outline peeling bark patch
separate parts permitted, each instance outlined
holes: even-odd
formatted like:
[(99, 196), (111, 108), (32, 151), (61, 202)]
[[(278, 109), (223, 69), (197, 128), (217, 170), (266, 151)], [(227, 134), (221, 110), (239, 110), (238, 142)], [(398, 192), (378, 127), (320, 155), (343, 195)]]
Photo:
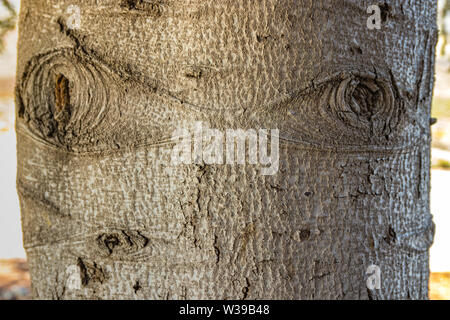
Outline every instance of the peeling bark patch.
[(80, 270), (80, 276), (82, 285), (85, 286), (89, 285), (90, 282), (103, 284), (106, 280), (106, 275), (103, 269), (94, 262), (93, 263), (89, 263), (85, 262), (82, 258), (78, 258), (77, 263), (78, 266)]

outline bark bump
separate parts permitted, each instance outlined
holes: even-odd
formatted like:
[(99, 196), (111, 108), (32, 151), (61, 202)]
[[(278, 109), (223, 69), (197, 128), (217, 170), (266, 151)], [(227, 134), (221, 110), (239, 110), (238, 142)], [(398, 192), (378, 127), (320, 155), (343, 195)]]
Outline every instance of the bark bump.
[(19, 106), (19, 118), (25, 121), (27, 129), (36, 137), (43, 141), (70, 151), (99, 148), (91, 145), (101, 139), (104, 144), (112, 132), (111, 127), (118, 122), (120, 89), (116, 87), (113, 74), (100, 63), (70, 48), (51, 51), (34, 57), (30, 60), (22, 76), (21, 83), (17, 90), (17, 98)]
[(395, 102), (395, 96), (391, 84), (387, 81), (381, 80), (368, 75), (356, 74), (342, 74), (336, 81), (329, 82), (324, 96), (328, 101), (325, 116), (330, 118), (335, 122), (339, 123), (347, 130), (355, 130), (366, 139), (373, 137), (388, 137), (398, 124), (399, 118), (399, 109)]

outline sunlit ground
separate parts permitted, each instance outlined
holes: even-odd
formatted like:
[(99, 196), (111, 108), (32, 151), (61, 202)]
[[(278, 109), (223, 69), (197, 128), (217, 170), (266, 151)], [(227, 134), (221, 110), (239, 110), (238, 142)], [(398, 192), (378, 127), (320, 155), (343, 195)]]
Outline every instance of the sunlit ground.
[[(18, 299), (29, 298), (29, 278), (21, 236), (19, 205), (15, 187), (16, 165), (16, 140), (14, 130), (14, 112), (13, 93), (16, 52), (16, 32), (11, 32), (8, 36), (8, 44), (6, 52), (0, 56), (0, 299)], [(450, 299), (450, 231), (450, 211), (449, 198), (450, 176), (450, 58), (437, 60), (437, 80), (433, 105), (433, 116), (438, 118), (438, 123), (433, 126), (433, 134), (431, 194), (431, 209), (436, 227), (435, 241), (431, 251), (430, 266), (432, 274), (430, 282), (430, 299)]]

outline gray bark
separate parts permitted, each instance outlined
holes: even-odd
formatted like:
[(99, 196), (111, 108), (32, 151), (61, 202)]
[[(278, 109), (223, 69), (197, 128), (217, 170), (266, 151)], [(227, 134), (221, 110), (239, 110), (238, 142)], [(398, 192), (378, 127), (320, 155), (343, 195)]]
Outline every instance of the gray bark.
[[(435, 228), (429, 210), (430, 116), (436, 38), (436, 0), (385, 1), (381, 7), (382, 29), (368, 30), (366, 11), (373, 1), (347, 0), (264, 0), (258, 1), (168, 0), (164, 1), (24, 0), (21, 7), (17, 93), (18, 181), (25, 245), (30, 266), (34, 298), (49, 299), (428, 299), (428, 259)], [(261, 176), (259, 165), (171, 165), (172, 132), (184, 122), (204, 121), (212, 128), (280, 129), (280, 168), (276, 175)], [(373, 264), (381, 268), (381, 289), (367, 289), (367, 268)], [(66, 9), (72, 3), (81, 8), (80, 28), (70, 29)]]

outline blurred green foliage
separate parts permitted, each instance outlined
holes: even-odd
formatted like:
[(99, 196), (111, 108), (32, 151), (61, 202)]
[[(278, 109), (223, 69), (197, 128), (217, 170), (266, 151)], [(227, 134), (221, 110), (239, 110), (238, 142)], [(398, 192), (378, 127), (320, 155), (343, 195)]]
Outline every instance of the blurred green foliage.
[(4, 35), (9, 31), (14, 29), (16, 24), (16, 19), (17, 15), (15, 10), (14, 8), (9, 1), (10, 0), (1, 0), (0, 5), (0, 6), (5, 8), (9, 14), (6, 18), (0, 19), (0, 53), (3, 51), (5, 46), (4, 41)]
[(450, 99), (442, 98), (434, 96), (432, 106), (432, 117), (439, 118), (437, 119), (444, 118), (450, 118)]
[(450, 162), (446, 160), (442, 159), (439, 159), (436, 164), (432, 165), (432, 168), (437, 169), (450, 169)]

